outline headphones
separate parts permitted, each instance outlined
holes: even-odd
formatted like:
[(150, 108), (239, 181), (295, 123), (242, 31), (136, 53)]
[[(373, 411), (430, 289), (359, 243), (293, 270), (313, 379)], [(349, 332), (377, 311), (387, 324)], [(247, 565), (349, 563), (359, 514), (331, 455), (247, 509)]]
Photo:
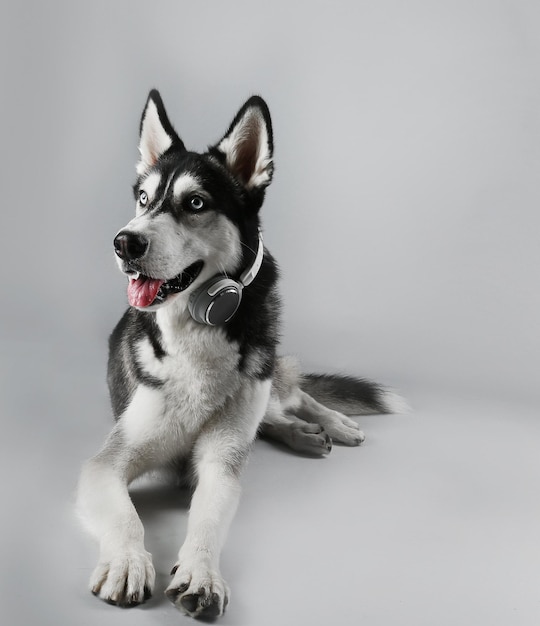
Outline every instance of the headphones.
[(215, 276), (207, 281), (191, 294), (188, 303), (188, 308), (192, 317), (196, 322), (212, 326), (223, 325), (231, 319), (239, 307), (242, 297), (242, 290), (254, 280), (261, 266), (264, 254), (264, 247), (260, 228), (258, 234), (258, 247), (255, 259), (251, 267), (242, 273), (238, 281), (222, 275)]

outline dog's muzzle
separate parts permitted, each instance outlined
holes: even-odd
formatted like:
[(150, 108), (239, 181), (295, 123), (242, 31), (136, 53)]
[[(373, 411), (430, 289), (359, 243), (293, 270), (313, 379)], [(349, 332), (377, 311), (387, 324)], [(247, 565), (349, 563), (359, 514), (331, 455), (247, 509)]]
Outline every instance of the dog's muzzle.
[(128, 276), (129, 281), (127, 290), (129, 305), (144, 308), (149, 306), (162, 304), (170, 296), (183, 291), (191, 285), (199, 275), (204, 265), (203, 261), (196, 261), (172, 279), (159, 279), (150, 277), (135, 271)]
[(127, 231), (120, 231), (114, 240), (114, 249), (117, 256), (124, 261), (133, 261), (142, 258), (146, 253), (149, 246), (149, 242), (147, 238), (140, 234)]

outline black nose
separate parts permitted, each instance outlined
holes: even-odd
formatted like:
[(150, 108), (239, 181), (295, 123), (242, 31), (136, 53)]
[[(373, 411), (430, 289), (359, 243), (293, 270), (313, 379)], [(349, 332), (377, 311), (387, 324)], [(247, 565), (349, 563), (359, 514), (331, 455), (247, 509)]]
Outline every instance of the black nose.
[(137, 260), (144, 256), (148, 248), (149, 242), (145, 237), (139, 234), (125, 231), (121, 231), (114, 239), (114, 248), (117, 256), (124, 260)]

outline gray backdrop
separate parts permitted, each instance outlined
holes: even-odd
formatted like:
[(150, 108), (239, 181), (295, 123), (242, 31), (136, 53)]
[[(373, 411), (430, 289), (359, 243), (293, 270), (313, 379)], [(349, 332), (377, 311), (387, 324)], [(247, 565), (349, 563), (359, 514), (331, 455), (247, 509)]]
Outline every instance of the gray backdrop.
[(260, 93), (269, 102), (275, 127), (276, 173), (264, 211), (266, 241), (282, 265), (285, 308), (284, 349), (298, 352), (309, 366), (340, 368), (386, 378), (396, 384), (442, 385), (530, 398), (537, 392), (539, 365), (539, 200), (538, 171), (540, 150), (538, 4), (534, 2), (384, 2), (325, 3), (183, 2), (133, 3), (4, 3), (2, 25), (2, 127), (4, 195), (4, 325), (11, 337), (31, 326), (39, 335), (70, 344), (82, 334), (101, 340), (124, 305), (123, 282), (111, 261), (111, 237), (131, 214), (138, 120), (149, 88), (159, 87), (177, 129), (189, 147), (200, 149), (219, 138), (240, 105), (251, 93)]
[[(45, 570), (33, 589), (45, 598), (55, 585), (46, 564), (51, 546), (42, 529), (55, 524), (48, 486), (57, 484), (58, 502), (69, 511), (69, 497), (81, 460), (93, 452), (108, 429), (110, 419), (104, 382), (106, 337), (126, 304), (125, 281), (115, 268), (111, 242), (116, 231), (130, 219), (139, 117), (149, 88), (159, 88), (173, 123), (189, 148), (200, 149), (219, 138), (244, 100), (255, 92), (267, 99), (274, 123), (276, 172), (263, 212), (266, 244), (281, 263), (284, 306), (283, 351), (298, 354), (308, 370), (347, 371), (392, 384), (421, 408), (424, 398), (437, 393), (520, 406), (538, 407), (540, 356), (540, 186), (540, 4), (527, 0), (441, 1), (381, 2), (3, 2), (0, 10), (2, 233), (1, 379), (7, 492), (16, 515), (5, 519), (10, 563), (37, 559)], [(8, 576), (3, 589), (22, 601), (26, 575)], [(84, 554), (84, 580), (94, 553)]]

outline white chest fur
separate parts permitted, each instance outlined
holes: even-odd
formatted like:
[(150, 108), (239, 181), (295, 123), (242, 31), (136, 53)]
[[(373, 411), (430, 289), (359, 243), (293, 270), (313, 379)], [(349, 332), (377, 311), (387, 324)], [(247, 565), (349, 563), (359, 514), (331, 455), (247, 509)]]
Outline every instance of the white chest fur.
[(228, 400), (238, 394), (243, 378), (238, 371), (239, 354), (237, 344), (230, 342), (222, 331), (200, 325), (190, 319), (179, 322), (166, 317), (159, 319), (165, 356), (158, 359), (149, 340), (144, 338), (136, 346), (136, 357), (142, 371), (161, 382), (161, 386), (154, 388), (140, 385), (122, 418), (125, 434), (132, 445), (158, 440), (164, 445), (171, 445), (176, 449), (190, 443), (205, 423), (224, 407)]

